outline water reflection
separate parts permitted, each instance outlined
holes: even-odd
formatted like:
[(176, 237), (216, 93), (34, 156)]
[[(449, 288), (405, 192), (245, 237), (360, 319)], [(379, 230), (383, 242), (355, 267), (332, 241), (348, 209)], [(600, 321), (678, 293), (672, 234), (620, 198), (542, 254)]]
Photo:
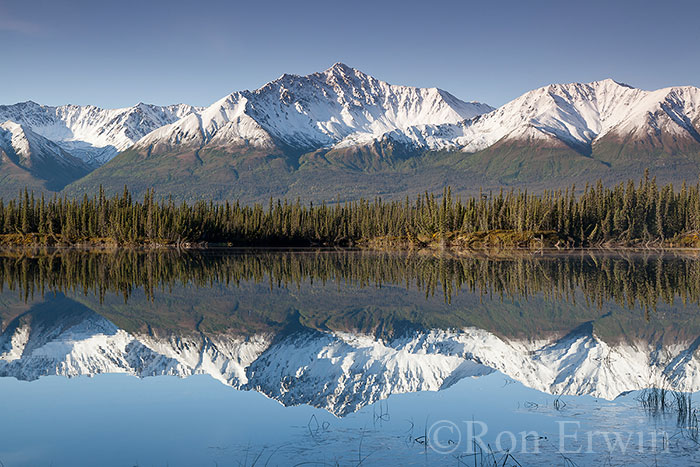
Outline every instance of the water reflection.
[(538, 391), (558, 395), (591, 395), (611, 400), (629, 391), (655, 386), (687, 391), (700, 390), (700, 361), (696, 355), (700, 334), (698, 311), (700, 262), (687, 255), (594, 255), (586, 253), (546, 256), (448, 258), (439, 256), (339, 251), (271, 252), (151, 252), (87, 253), (74, 250), (0, 255), (1, 310), (0, 375), (31, 381), (45, 375), (92, 375), (102, 373), (125, 373), (140, 376), (206, 374), (234, 388), (260, 392), (287, 405), (309, 404), (343, 417), (392, 394), (443, 390), (466, 378), (499, 372)]
[(553, 255), (475, 255), (461, 258), (437, 255), (365, 252), (355, 251), (188, 251), (184, 252), (125, 250), (114, 252), (87, 252), (76, 250), (50, 250), (42, 251), (0, 252), (0, 289), (20, 290), (26, 299), (38, 292), (52, 291), (93, 293), (102, 299), (108, 293), (120, 293), (127, 301), (133, 290), (142, 289), (149, 298), (159, 289), (167, 289), (176, 285), (194, 285), (202, 289), (215, 284), (229, 285), (244, 282), (269, 282), (270, 288), (296, 286), (306, 282), (333, 282), (340, 286), (363, 288), (388, 284), (419, 288), (428, 296), (441, 294), (448, 304), (454, 295), (465, 291), (490, 296), (526, 298), (538, 294), (553, 300), (570, 300), (576, 291), (580, 291), (588, 302), (600, 306), (609, 301), (630, 307), (653, 308), (660, 302), (672, 304), (675, 298), (697, 305), (700, 298), (700, 265), (696, 256), (685, 253), (638, 253), (619, 254), (582, 252)]

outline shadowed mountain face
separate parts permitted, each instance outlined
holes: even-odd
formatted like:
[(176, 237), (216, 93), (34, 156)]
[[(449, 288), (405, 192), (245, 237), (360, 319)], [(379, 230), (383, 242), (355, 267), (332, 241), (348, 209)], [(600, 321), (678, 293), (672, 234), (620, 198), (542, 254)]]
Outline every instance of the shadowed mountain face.
[(441, 390), (468, 376), (476, 377), (498, 371), (530, 387), (552, 394), (589, 394), (610, 400), (627, 391), (662, 385), (684, 391), (700, 390), (700, 361), (697, 354), (700, 322), (697, 316), (699, 267), (695, 258), (658, 256), (577, 256), (456, 259), (344, 252), (246, 253), (180, 256), (168, 253), (107, 255), (69, 252), (18, 258), (0, 257), (0, 310), (0, 374), (30, 381), (45, 375), (71, 376), (121, 372), (138, 376), (206, 374), (236, 389), (259, 391), (287, 405), (309, 404), (342, 416), (396, 393)]
[(26, 187), (38, 191), (58, 191), (68, 184), (80, 178), (88, 173), (90, 169), (84, 162), (69, 153), (53, 142), (33, 132), (27, 127), (10, 122), (0, 123), (0, 197), (10, 198), (15, 196)]

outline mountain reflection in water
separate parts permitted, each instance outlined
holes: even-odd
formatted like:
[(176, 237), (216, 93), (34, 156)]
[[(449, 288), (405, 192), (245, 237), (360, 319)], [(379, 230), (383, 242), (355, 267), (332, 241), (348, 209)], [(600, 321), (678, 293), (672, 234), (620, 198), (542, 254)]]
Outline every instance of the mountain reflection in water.
[(257, 251), (89, 253), (74, 250), (0, 255), (0, 375), (30, 381), (49, 374), (70, 376), (121, 373), (145, 376), (206, 374), (237, 389), (258, 391), (287, 405), (309, 404), (342, 417), (392, 394), (445, 389), (465, 378), (499, 372), (538, 391), (558, 395), (590, 395), (611, 400), (631, 390), (658, 387), (687, 391), (700, 390), (699, 330), (700, 264), (694, 257), (680, 254), (588, 254), (451, 257), (350, 251)]

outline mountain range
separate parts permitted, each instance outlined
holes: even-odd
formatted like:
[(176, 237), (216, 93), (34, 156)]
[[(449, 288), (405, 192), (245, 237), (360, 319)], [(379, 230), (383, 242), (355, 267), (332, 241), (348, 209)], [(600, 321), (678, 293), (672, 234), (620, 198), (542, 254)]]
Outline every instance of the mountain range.
[(102, 185), (108, 193), (121, 191), (125, 185), (138, 194), (154, 186), (159, 194), (187, 200), (205, 198), (239, 198), (246, 202), (266, 200), (271, 196), (310, 199), (349, 199), (378, 196), (397, 198), (450, 185), (458, 192), (471, 193), (506, 186), (527, 186), (533, 189), (551, 188), (598, 179), (613, 182), (641, 176), (646, 167), (662, 181), (695, 181), (700, 173), (700, 89), (688, 85), (647, 92), (609, 79), (588, 83), (556, 84), (535, 89), (496, 109), (484, 103), (462, 101), (444, 90), (391, 85), (339, 62), (326, 71), (303, 76), (286, 74), (256, 90), (235, 92), (205, 108), (180, 104), (166, 107), (142, 104), (123, 109), (107, 110), (91, 106), (46, 107), (30, 102), (0, 107), (0, 196), (13, 196), (21, 186), (76, 195), (93, 194)]
[(598, 336), (591, 322), (578, 326), (565, 334), (543, 333), (526, 337), (506, 337), (475, 327), (444, 329), (419, 329), (384, 338), (356, 331), (310, 329), (297, 321), (277, 333), (261, 332), (245, 334), (231, 330), (220, 332), (180, 329), (173, 333), (149, 327), (147, 331), (124, 330), (89, 307), (61, 295), (48, 294), (46, 300), (35, 304), (9, 322), (0, 333), (0, 376), (32, 381), (47, 375), (75, 376), (108, 373), (121, 373), (144, 377), (163, 375), (186, 377), (196, 374), (206, 374), (236, 389), (258, 391), (288, 406), (306, 404), (325, 409), (337, 416), (344, 416), (393, 394), (444, 389), (465, 378), (487, 375), (496, 371), (531, 388), (554, 395), (584, 395), (612, 399), (629, 391), (643, 389), (663, 382), (672, 389), (691, 392), (700, 389), (699, 359), (696, 340), (655, 335), (631, 339), (607, 341)]

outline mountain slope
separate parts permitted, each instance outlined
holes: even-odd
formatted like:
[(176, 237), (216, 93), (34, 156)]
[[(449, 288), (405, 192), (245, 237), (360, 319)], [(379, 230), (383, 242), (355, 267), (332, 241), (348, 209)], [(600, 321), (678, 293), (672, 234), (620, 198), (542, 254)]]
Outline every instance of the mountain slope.
[(173, 122), (190, 113), (201, 110), (192, 106), (181, 104), (169, 106), (158, 106), (141, 103), (132, 107), (117, 109), (103, 109), (93, 106), (66, 105), (57, 107), (45, 106), (30, 101), (11, 105), (0, 105), (0, 121), (10, 120), (23, 126), (61, 146), (64, 150), (79, 158), (94, 167), (102, 164), (130, 146), (139, 139), (154, 130), (166, 124)]
[(688, 86), (649, 91), (632, 88), (609, 79), (585, 84), (577, 83), (549, 86), (531, 91), (488, 114), (457, 125), (448, 125), (431, 129), (423, 145), (431, 149), (455, 148), (464, 153), (473, 153), (474, 157), (464, 157), (464, 166), (502, 182), (509, 183), (515, 180), (526, 183), (541, 182), (548, 177), (592, 178), (596, 176), (618, 178), (639, 175), (647, 167), (658, 170), (659, 175), (677, 179), (686, 175), (697, 176), (700, 165), (700, 89)]
[(0, 197), (15, 197), (18, 192), (26, 187), (39, 191), (57, 191), (61, 189), (67, 184), (87, 174), (91, 170), (85, 163), (69, 154), (55, 143), (35, 133), (26, 127), (13, 122), (8, 121), (0, 125)]
[(651, 134), (663, 133), (696, 140), (698, 136), (697, 126), (700, 122), (700, 89), (691, 86), (667, 88), (654, 91), (637, 89), (610, 79), (588, 83), (555, 84), (530, 91), (485, 115), (458, 123), (429, 127), (416, 125), (406, 135), (430, 149), (457, 148), (465, 152), (473, 153), (488, 148), (505, 139), (515, 139), (537, 135), (543, 140), (552, 138), (584, 153), (589, 151), (596, 140), (607, 135), (630, 135), (639, 140), (645, 139)]

